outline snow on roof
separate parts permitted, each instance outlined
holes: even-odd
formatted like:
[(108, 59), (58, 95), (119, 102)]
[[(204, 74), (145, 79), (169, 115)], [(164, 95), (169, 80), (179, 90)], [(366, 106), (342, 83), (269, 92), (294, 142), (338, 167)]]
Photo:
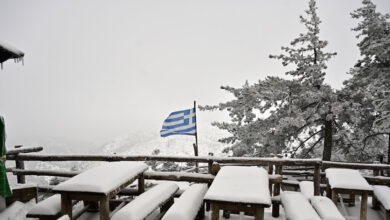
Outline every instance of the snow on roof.
[(332, 189), (335, 188), (347, 189), (366, 190), (370, 191), (373, 189), (357, 170), (348, 169), (330, 168), (329, 168), (325, 170), (326, 176)]
[(178, 186), (174, 183), (165, 182), (155, 186), (149, 190), (143, 193), (138, 197), (132, 201), (113, 215), (111, 219), (114, 220), (126, 220), (130, 219), (135, 220), (142, 220), (148, 215), (153, 212), (153, 211), (157, 206), (161, 205), (161, 201), (166, 201), (178, 190)]
[(374, 185), (373, 188), (374, 193), (377, 198), (382, 204), (386, 210), (390, 210), (390, 189), (388, 186), (378, 185)]
[(214, 180), (210, 188), (206, 194), (205, 199), (210, 200), (222, 201), (235, 202), (257, 204), (263, 204), (270, 205), (271, 201), (268, 182), (269, 183), (267, 171), (263, 168), (253, 167), (226, 166), (221, 168)]
[(195, 219), (195, 217), (203, 202), (204, 195), (206, 194), (207, 189), (207, 185), (203, 184), (194, 184), (181, 195), (179, 199), (175, 200), (175, 203), (170, 208), (161, 220), (186, 220)]
[(54, 191), (69, 191), (88, 192), (107, 193), (111, 191), (127, 181), (148, 169), (147, 165), (141, 162), (129, 162), (123, 161), (121, 162), (113, 162), (105, 163), (99, 166), (90, 169), (85, 171), (66, 181), (61, 183), (53, 188)]

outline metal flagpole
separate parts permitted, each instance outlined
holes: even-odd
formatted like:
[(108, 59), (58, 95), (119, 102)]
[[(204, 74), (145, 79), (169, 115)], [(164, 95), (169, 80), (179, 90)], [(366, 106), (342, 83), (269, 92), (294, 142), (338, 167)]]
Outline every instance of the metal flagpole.
[[(197, 125), (197, 121), (198, 121), (196, 113), (197, 112), (196, 107), (196, 102), (194, 99), (194, 107), (195, 113), (194, 111), (196, 120), (195, 123), (195, 143), (193, 144), (194, 150), (194, 154), (197, 158), (198, 154), (198, 140)], [(198, 173), (199, 171), (199, 167), (198, 162), (195, 162), (195, 172)]]

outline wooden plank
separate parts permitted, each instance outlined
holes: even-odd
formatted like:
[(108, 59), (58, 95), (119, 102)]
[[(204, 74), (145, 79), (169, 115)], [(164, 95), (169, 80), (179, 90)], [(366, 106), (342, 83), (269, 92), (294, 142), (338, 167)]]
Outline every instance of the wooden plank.
[(6, 156), (8, 157), (12, 155), (15, 155), (21, 153), (26, 153), (39, 152), (43, 150), (43, 147), (36, 147), (32, 148), (21, 148), (7, 151)]

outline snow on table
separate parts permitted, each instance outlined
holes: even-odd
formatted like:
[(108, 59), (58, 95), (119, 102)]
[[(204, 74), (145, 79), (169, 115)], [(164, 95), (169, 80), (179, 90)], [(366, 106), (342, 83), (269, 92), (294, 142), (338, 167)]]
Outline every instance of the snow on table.
[(310, 199), (311, 204), (323, 220), (345, 220), (345, 219), (341, 214), (337, 208), (333, 201), (326, 197), (320, 196), (315, 196)]
[(286, 219), (291, 220), (302, 220), (306, 219), (315, 220), (321, 220), (317, 213), (313, 208), (309, 202), (304, 196), (303, 194), (299, 192), (286, 191), (281, 194), (281, 202), (285, 211)]
[(111, 162), (103, 164), (85, 171), (64, 182), (61, 183), (53, 188), (54, 191), (62, 191), (83, 192), (108, 193), (133, 177), (138, 175), (148, 169), (147, 165), (141, 162), (124, 162)]
[(56, 194), (36, 204), (28, 213), (28, 214), (33, 215), (53, 215), (53, 216), (57, 214), (61, 211), (61, 196), (60, 194)]
[(117, 212), (112, 216), (111, 220), (126, 220), (130, 219), (133, 220), (141, 220), (145, 218), (164, 202), (168, 200), (178, 190), (178, 186), (174, 183), (165, 182), (155, 186), (149, 190), (143, 193), (124, 207)]
[(233, 166), (226, 166), (221, 168), (214, 180), (210, 188), (206, 194), (205, 199), (212, 201), (222, 201), (239, 203), (254, 204), (258, 204), (271, 205), (271, 198), (270, 198), (268, 174), (264, 168), (253, 167)]
[(326, 176), (328, 179), (329, 184), (331, 188), (346, 189), (363, 190), (368, 191), (372, 191), (372, 188), (364, 178), (357, 170), (347, 169), (331, 168), (329, 168), (325, 170)]
[(181, 195), (179, 199), (175, 200), (175, 202), (172, 206), (167, 212), (164, 216), (162, 220), (190, 220), (194, 219), (198, 212), (198, 211), (203, 204), (203, 199), (207, 191), (207, 185), (203, 184), (194, 184)]
[(386, 210), (390, 210), (390, 189), (388, 186), (380, 185), (374, 185), (373, 188), (374, 193), (376, 197), (381, 203)]

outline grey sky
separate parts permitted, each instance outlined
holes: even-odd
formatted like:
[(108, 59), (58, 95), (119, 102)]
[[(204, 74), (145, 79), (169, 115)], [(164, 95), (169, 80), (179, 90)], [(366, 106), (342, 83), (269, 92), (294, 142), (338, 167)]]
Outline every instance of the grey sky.
[[(139, 130), (158, 132), (164, 119), (170, 112), (190, 107), (195, 98), (199, 104), (211, 104), (230, 99), (229, 95), (219, 89), (220, 85), (240, 86), (247, 80), (253, 82), (268, 75), (284, 76), (285, 69), (279, 61), (269, 59), (267, 55), (280, 53), (280, 47), (286, 45), (303, 30), (298, 17), (308, 8), (306, 0), (250, 0), (246, 1), (228, 0), (211, 1), (207, 0), (188, 1), (184, 0), (124, 1), (71, 0), (63, 1), (0, 0), (0, 40), (18, 48), (26, 53), (24, 66), (7, 61), (0, 73), (0, 114), (5, 117), (8, 136), (8, 145), (57, 142), (79, 146), (101, 144), (121, 135)], [(340, 88), (348, 70), (358, 58), (355, 35), (350, 29), (357, 24), (348, 14), (361, 5), (361, 0), (318, 0), (319, 15), (322, 20), (321, 31), (322, 38), (329, 41), (328, 50), (337, 52), (338, 56), (330, 62), (326, 81), (336, 88)], [(211, 120), (224, 118), (221, 113), (200, 112), (199, 117), (201, 131), (206, 130)], [(390, 0), (374, 0), (381, 12), (389, 12)]]

